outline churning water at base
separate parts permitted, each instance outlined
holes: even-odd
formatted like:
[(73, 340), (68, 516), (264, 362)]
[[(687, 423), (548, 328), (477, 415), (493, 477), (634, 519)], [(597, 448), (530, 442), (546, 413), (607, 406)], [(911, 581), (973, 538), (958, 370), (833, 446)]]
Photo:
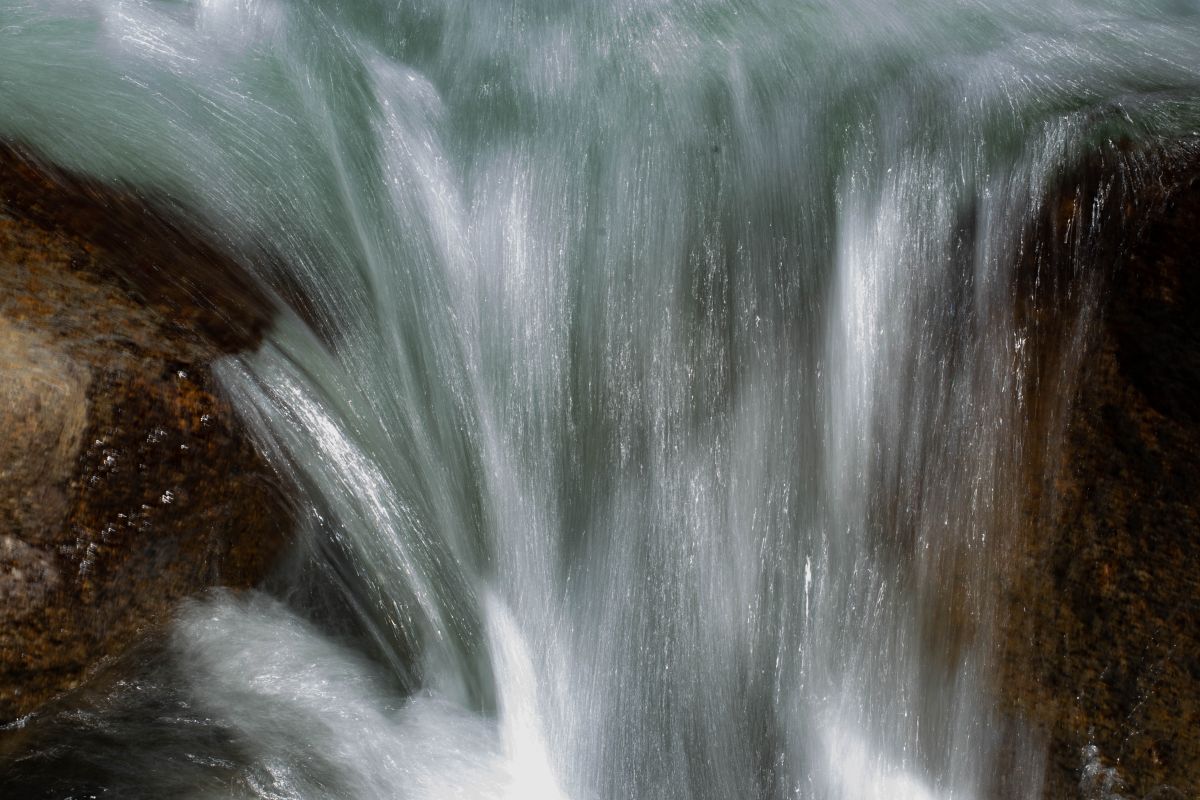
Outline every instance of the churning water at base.
[[(123, 682), (109, 704), (76, 719), (112, 760), (97, 785), (119, 796), (423, 798), (819, 798), (929, 800), (1039, 796), (1040, 745), (996, 710), (992, 691), (999, 580), (1021, 503), (1018, 469), (1032, 442), (1024, 434), (1033, 374), (1030, 321), (1018, 319), (1014, 266), (1050, 180), (1086, 146), (1113, 136), (1186, 137), (1200, 130), (1200, 15), (1192, 0), (985, 2), (714, 2), (340, 2), (255, 0), (0, 2), (0, 135), (31, 142), (62, 164), (161, 190), (258, 267), (265, 283), (305, 302), (284, 316), (259, 353), (221, 365), (220, 377), (276, 464), (304, 490), (305, 531), (294, 563), (266, 596), (214, 598), (185, 607), (143, 684)], [(1094, 232), (1073, 230), (1079, 253)]]

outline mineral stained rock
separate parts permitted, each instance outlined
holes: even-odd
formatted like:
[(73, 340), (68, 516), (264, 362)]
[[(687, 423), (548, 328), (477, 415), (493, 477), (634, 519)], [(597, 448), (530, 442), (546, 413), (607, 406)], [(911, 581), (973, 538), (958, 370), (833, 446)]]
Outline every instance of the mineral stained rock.
[(285, 543), (292, 525), (285, 493), (214, 384), (210, 368), (216, 358), (254, 345), (271, 308), (232, 262), (204, 243), (203, 236), (170, 222), (133, 191), (87, 183), (34, 162), (16, 148), (0, 145), (0, 722), (16, 718), (81, 680), (92, 666), (115, 654), (168, 615), (176, 600), (214, 585), (244, 587), (260, 581)]

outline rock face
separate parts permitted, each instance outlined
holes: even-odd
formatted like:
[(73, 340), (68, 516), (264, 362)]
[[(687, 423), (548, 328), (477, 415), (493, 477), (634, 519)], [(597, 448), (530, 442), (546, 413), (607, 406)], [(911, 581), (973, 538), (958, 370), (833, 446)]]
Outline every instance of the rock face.
[(1139, 224), (1110, 277), (1085, 351), (1057, 459), (1039, 467), (1048, 480), (1035, 488), (1023, 558), (1011, 594), (1003, 691), (1017, 712), (1041, 726), (1051, 747), (1046, 798), (1192, 798), (1200, 793), (1200, 511), (1200, 160), (1169, 167), (1166, 185), (1176, 187), (1163, 197), (1160, 187), (1126, 187), (1127, 206), (1116, 215)]
[(214, 585), (247, 586), (262, 578), (293, 527), (280, 485), (216, 389), (209, 367), (217, 357), (254, 345), (270, 310), (236, 268), (194, 234), (168, 222), (136, 194), (88, 184), (37, 164), (12, 147), (0, 146), (0, 499), (0, 722), (11, 720), (79, 681), (93, 664), (116, 653), (167, 614), (177, 599)]

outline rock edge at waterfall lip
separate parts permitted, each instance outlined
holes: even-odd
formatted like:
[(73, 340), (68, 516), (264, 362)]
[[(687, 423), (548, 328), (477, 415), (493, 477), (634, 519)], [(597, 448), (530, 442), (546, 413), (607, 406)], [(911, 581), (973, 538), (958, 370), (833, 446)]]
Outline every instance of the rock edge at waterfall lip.
[(289, 492), (257, 450), (211, 374), (213, 360), (257, 347), (276, 309), (237, 259), (221, 250), (196, 219), (184, 217), (167, 199), (82, 178), (47, 164), (24, 148), (0, 142), (0, 371), (0, 422), (6, 431), (0, 507), (0, 722), (22, 717), (46, 700), (79, 683), (94, 665), (117, 654), (169, 615), (176, 601), (212, 586), (250, 587), (264, 577), (293, 529)]
[[(1033, 451), (1022, 536), (1011, 571), (1000, 692), (1005, 707), (1039, 727), (1050, 750), (1044, 797), (1155, 796), (1200, 787), (1200, 742), (1192, 723), (1200, 712), (1200, 646), (1194, 553), (1200, 544), (1200, 482), (1199, 325), (1200, 272), (1195, 269), (1200, 237), (1200, 143), (1194, 138), (1174, 142), (1108, 143), (1066, 169), (1048, 192), (1043, 212), (1023, 251), (1017, 297), (1035, 309), (1025, 317), (1046, 332), (1031, 348), (1041, 366), (1030, 420), (1036, 442), (1062, 441), (1061, 448)], [(1066, 370), (1057, 348), (1074, 318), (1070, 290), (1077, 300), (1082, 279), (1096, 280), (1096, 313), (1077, 334), (1085, 340), (1076, 365)], [(1081, 252), (1074, 250), (1084, 230), (1093, 232), (1093, 242)]]
[(277, 308), (270, 295), (250, 275), (244, 263), (220, 243), (220, 234), (197, 213), (173, 200), (167, 193), (95, 181), (52, 165), (25, 146), (0, 140), (0, 213), (48, 233), (74, 241), (87, 255), (98, 255), (88, 267), (99, 277), (115, 283), (139, 303), (169, 313), (172, 324), (197, 336), (228, 353), (254, 349), (274, 317)]

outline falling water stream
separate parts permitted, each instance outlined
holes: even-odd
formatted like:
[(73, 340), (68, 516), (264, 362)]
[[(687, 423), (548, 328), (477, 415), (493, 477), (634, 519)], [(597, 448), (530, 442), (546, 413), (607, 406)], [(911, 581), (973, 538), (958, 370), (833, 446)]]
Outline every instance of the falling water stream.
[(904, 800), (1040, 797), (1044, 745), (996, 706), (998, 587), (1021, 504), (1020, 471), (1031, 380), (1027, 327), (1017, 317), (1015, 264), (1049, 184), (1085, 148), (1112, 136), (1185, 137), (1200, 129), (1200, 5), (1192, 0), (869, 0), (809, 1), (241, 0), (3, 0), (0, 4), (0, 136), (33, 143), (52, 160), (97, 177), (149, 186), (191, 214), (300, 310), (286, 308), (258, 352), (221, 362), (218, 376), (274, 465), (300, 489), (302, 530), (295, 553), (263, 592), (200, 599), (182, 608), (168, 638), (106, 704), (77, 712), (67, 762), (103, 764), (87, 791), (116, 797), (359, 798), (824, 798)]

